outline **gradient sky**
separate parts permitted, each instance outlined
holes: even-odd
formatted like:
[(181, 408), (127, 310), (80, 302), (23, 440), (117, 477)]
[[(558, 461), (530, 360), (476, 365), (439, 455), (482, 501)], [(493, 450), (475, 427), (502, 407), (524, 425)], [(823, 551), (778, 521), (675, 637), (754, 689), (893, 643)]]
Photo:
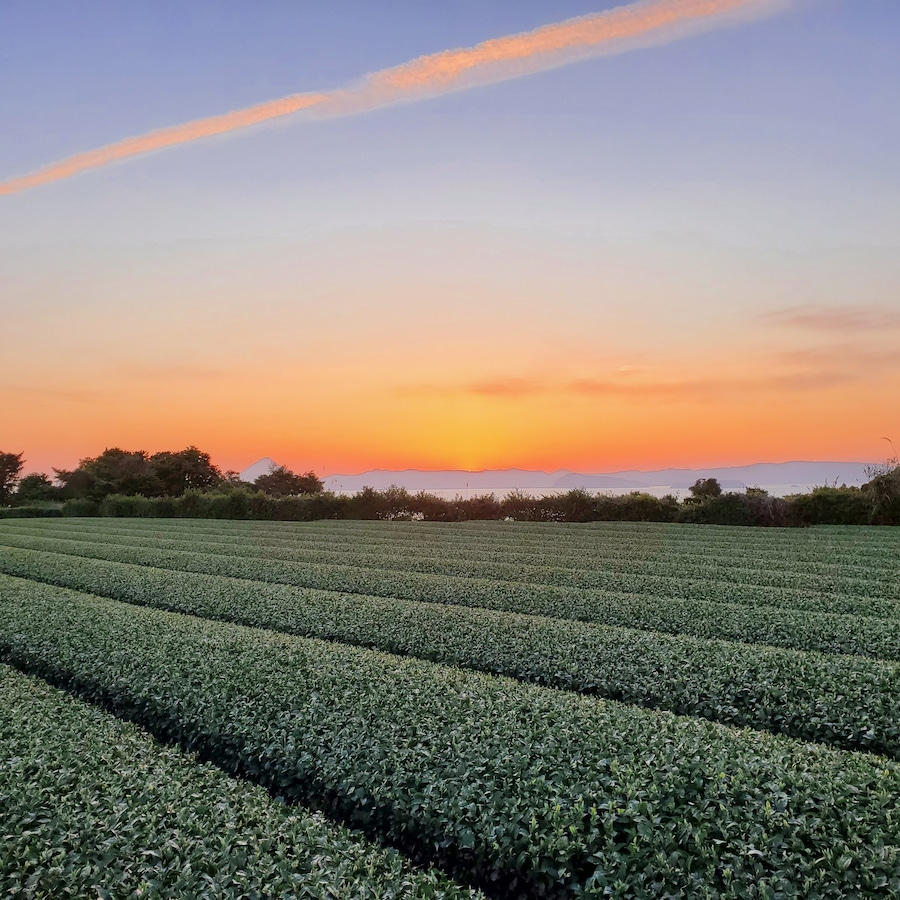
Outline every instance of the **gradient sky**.
[[(68, 466), (111, 445), (151, 451), (199, 445), (225, 468), (242, 468), (262, 456), (323, 474), (376, 468), (566, 468), (581, 471), (736, 464), (794, 459), (880, 459), (900, 436), (900, 7), (898, 0), (796, 0), (777, 15), (652, 47), (352, 117), (316, 121), (289, 119), (147, 155), (0, 199), (0, 450), (25, 451), (28, 471)], [(133, 135), (298, 93), (342, 87), (377, 69), (619, 5), (607, 0), (508, 0), (247, 2), (60, 2), (7, 0), (0, 7), (0, 181)]]

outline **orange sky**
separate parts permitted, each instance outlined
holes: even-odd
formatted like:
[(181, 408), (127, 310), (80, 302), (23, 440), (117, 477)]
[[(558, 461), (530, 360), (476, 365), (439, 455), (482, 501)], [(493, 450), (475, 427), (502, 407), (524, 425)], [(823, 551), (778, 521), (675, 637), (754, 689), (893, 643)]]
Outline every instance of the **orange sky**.
[[(33, 366), (31, 388), (4, 392), (7, 416), (18, 424), (19, 449), (26, 449), (30, 468), (65, 467), (110, 445), (153, 451), (195, 444), (210, 451), (221, 467), (241, 469), (265, 454), (299, 469), (328, 474), (378, 468), (524, 468), (583, 471), (732, 464), (796, 459), (873, 460), (888, 454), (879, 438), (896, 427), (896, 397), (900, 395), (898, 323), (879, 310), (865, 310), (853, 336), (844, 310), (800, 308), (791, 315), (799, 323), (757, 322), (758, 344), (753, 353), (735, 342), (711, 353), (706, 342), (663, 357), (637, 356), (629, 366), (626, 353), (595, 355), (587, 342), (570, 342), (568, 352), (548, 341), (546, 358), (516, 362), (516, 351), (478, 365), (485, 348), (413, 347), (399, 359), (387, 350), (338, 354), (331, 361), (259, 357), (253, 361), (254, 379), (245, 378), (246, 360), (239, 370), (175, 366), (165, 376), (126, 362), (104, 375), (89, 365), (64, 370)], [(803, 350), (773, 347), (796, 329), (826, 331)], [(841, 333), (832, 335), (833, 319), (842, 321)], [(689, 360), (692, 355), (707, 355), (702, 365)]]
[(900, 432), (900, 188), (895, 150), (900, 140), (900, 65), (894, 8), (749, 0), (650, 0), (618, 10), (615, 0), (503, 3), (376, 5), (350, 16), (345, 5), (273, 4), (262, 18), (251, 5), (197, 2), (190, 27), (178, 28), (176, 5), (130, 5), (113, 19), (92, 3), (41, 17), (26, 3), (4, 14), (9, 36), (0, 81), (28, 87), (4, 97), (4, 133), (15, 137), (0, 146), (0, 450), (26, 453), (28, 471), (70, 467), (110, 446), (153, 451), (199, 445), (224, 469), (242, 469), (261, 457), (324, 475), (379, 468), (525, 468), (592, 472), (809, 460), (881, 461)]

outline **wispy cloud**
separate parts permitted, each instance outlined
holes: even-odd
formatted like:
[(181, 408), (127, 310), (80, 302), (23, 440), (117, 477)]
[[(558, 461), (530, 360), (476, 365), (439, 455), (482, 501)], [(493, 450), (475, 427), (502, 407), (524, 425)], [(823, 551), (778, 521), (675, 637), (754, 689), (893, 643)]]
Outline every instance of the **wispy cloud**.
[(16, 395), (37, 400), (45, 400), (49, 399), (76, 402), (88, 402), (97, 399), (99, 395), (96, 391), (86, 390), (62, 390), (37, 386), (31, 386), (11, 384), (0, 384), (0, 394), (7, 394)]
[(545, 385), (533, 379), (511, 377), (507, 378), (490, 379), (474, 382), (466, 386), (466, 392), (486, 397), (509, 398), (532, 396), (547, 390)]
[(883, 306), (869, 305), (862, 306), (850, 305), (831, 306), (817, 305), (807, 305), (792, 307), (764, 314), (763, 319), (773, 324), (812, 331), (840, 334), (882, 331), (886, 329), (900, 329), (900, 310)]
[(206, 118), (132, 137), (89, 152), (78, 154), (29, 174), (0, 182), (0, 195), (20, 192), (149, 152), (254, 126), (306, 110), (321, 116), (351, 115), (396, 104), (512, 79), (600, 55), (666, 43), (709, 28), (733, 23), (772, 12), (789, 4), (790, 0), (642, 0), (600, 13), (567, 20), (527, 32), (489, 40), (470, 48), (449, 50), (417, 58), (411, 62), (368, 75), (358, 85), (328, 92), (297, 94), (230, 113)]
[(401, 393), (412, 394), (466, 395), (501, 400), (528, 399), (541, 396), (622, 397), (667, 398), (692, 397), (722, 389), (724, 380), (717, 378), (705, 378), (646, 381), (610, 378), (542, 379), (512, 376), (489, 379), (459, 384), (437, 385), (420, 385), (413, 388), (401, 388)]
[(117, 369), (119, 375), (128, 378), (145, 381), (217, 381), (229, 377), (230, 373), (225, 370), (184, 364), (149, 366), (131, 363), (121, 365)]
[(866, 377), (884, 370), (900, 366), (900, 347), (876, 346), (867, 342), (843, 342), (839, 344), (801, 348), (783, 351), (775, 355), (775, 361), (780, 364), (812, 370), (843, 371), (857, 378)]
[(747, 360), (740, 370), (708, 369), (695, 377), (673, 372), (672, 377), (651, 379), (633, 376), (614, 377), (544, 378), (520, 376), (498, 377), (461, 383), (423, 385), (399, 388), (401, 394), (431, 394), (445, 396), (469, 396), (501, 401), (529, 400), (540, 397), (631, 398), (638, 400), (676, 402), (717, 398), (769, 391), (805, 393), (862, 383), (892, 372), (900, 373), (900, 349), (866, 347), (855, 343), (785, 351)]

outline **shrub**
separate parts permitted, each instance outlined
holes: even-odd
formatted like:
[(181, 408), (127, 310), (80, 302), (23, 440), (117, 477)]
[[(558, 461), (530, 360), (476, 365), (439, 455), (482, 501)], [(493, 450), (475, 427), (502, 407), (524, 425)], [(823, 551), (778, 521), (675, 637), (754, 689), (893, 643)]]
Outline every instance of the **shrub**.
[(671, 494), (660, 498), (638, 491), (634, 491), (625, 495), (619, 496), (598, 495), (594, 502), (596, 521), (677, 522), (679, 510), (678, 500)]
[(26, 506), (6, 508), (0, 508), (0, 519), (9, 518), (33, 518), (58, 517), (62, 515), (63, 504), (59, 503), (53, 504), (37, 504)]
[(100, 505), (97, 501), (86, 498), (74, 498), (65, 501), (62, 506), (62, 515), (76, 517), (95, 517), (100, 515)]
[(900, 467), (896, 467), (891, 470), (877, 475), (862, 488), (862, 492), (868, 497), (872, 505), (870, 520), (872, 524), (881, 525), (900, 525)]
[(108, 496), (101, 501), (99, 507), (99, 515), (106, 517), (145, 517), (152, 514), (153, 501), (140, 495), (124, 495), (114, 494)]
[(822, 486), (816, 488), (809, 494), (794, 495), (788, 499), (800, 523), (806, 525), (860, 525), (869, 524), (872, 516), (872, 501), (860, 488), (841, 486), (843, 487)]

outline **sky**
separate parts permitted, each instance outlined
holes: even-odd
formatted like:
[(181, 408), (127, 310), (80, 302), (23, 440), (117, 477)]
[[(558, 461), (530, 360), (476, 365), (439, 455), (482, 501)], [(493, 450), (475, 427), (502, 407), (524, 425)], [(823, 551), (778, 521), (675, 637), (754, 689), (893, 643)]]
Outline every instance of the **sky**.
[[(553, 52), (548, 69), (519, 58), (447, 81), (447, 58), (363, 80), (411, 60), (615, 9), (609, 0), (447, 0), (443, 3), (362, 0), (138, 2), (4, 0), (0, 19), (0, 450), (25, 453), (27, 472), (69, 467), (109, 446), (155, 451), (199, 445), (224, 469), (241, 469), (263, 456), (321, 475), (379, 468), (508, 468), (590, 471), (808, 460), (881, 460), (900, 437), (900, 4), (893, 0), (739, 0), (740, 15), (711, 16), (702, 28), (668, 28), (586, 52)], [(133, 137), (297, 95), (321, 105), (240, 130), (134, 156), (56, 180), (22, 180), (46, 166)], [(640, 7), (715, 4), (727, 0), (653, 0)]]

